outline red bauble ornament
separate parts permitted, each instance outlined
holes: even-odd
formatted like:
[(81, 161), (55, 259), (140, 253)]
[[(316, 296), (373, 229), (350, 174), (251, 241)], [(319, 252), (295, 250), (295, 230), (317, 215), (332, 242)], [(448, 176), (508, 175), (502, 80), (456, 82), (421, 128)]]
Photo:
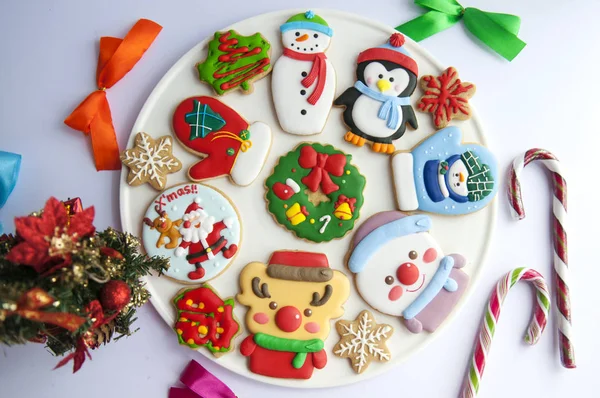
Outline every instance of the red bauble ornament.
[(113, 311), (119, 311), (130, 302), (131, 296), (131, 290), (127, 283), (119, 280), (111, 280), (104, 285), (101, 290), (99, 299), (103, 309)]

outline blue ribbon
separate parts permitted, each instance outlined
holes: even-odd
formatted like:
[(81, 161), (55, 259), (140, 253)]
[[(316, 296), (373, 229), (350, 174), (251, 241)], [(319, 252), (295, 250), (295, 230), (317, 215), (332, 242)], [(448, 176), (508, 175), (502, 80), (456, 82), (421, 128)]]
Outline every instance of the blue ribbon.
[[(0, 208), (2, 208), (15, 187), (19, 175), (21, 160), (21, 155), (8, 152), (0, 151)], [(2, 233), (3, 227), (0, 223), (0, 233)]]
[(398, 106), (403, 106), (410, 105), (410, 97), (396, 97), (382, 94), (368, 87), (361, 81), (357, 81), (354, 85), (355, 88), (363, 94), (382, 103), (378, 113), (378, 117), (383, 120), (387, 120), (387, 127), (394, 130), (398, 124), (400, 115), (399, 116)]

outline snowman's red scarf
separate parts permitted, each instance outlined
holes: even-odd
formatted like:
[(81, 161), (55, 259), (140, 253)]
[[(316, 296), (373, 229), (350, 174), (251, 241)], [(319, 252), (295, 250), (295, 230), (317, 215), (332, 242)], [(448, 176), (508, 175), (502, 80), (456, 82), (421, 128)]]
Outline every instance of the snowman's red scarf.
[(301, 82), (304, 87), (308, 88), (316, 81), (316, 88), (307, 100), (311, 105), (315, 105), (321, 96), (324, 88), (326, 77), (326, 56), (323, 52), (319, 53), (307, 54), (297, 52), (287, 48), (284, 48), (283, 55), (287, 56), (293, 59), (305, 61), (309, 61), (313, 63), (311, 70), (305, 78)]

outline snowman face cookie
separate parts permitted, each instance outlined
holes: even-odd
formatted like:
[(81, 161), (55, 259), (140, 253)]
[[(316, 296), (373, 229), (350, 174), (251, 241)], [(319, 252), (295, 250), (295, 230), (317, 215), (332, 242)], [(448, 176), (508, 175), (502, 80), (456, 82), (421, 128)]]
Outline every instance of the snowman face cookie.
[(356, 284), (360, 294), (372, 307), (388, 315), (401, 316), (403, 312), (420, 294), (423, 289), (431, 280), (436, 271), (443, 256), (441, 249), (432, 237), (426, 233), (420, 233), (401, 237), (389, 242), (373, 255), (369, 263), (377, 265), (370, 268), (365, 272), (358, 273), (356, 277)]
[(313, 54), (325, 51), (329, 46), (331, 41), (331, 37), (320, 32), (310, 29), (291, 29), (282, 33), (282, 42), (285, 48), (288, 48), (294, 51), (301, 53)]
[(381, 93), (381, 94), (396, 97), (406, 90), (411, 82), (411, 78), (406, 70), (402, 68), (393, 68), (389, 71), (381, 62), (369, 62), (363, 71), (365, 84), (371, 89)]

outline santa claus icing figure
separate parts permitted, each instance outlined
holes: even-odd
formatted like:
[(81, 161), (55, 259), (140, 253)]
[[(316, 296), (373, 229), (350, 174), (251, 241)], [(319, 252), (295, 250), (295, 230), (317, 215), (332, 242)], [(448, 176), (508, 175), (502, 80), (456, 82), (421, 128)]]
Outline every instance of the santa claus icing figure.
[(232, 226), (234, 220), (230, 217), (226, 217), (221, 221), (215, 223), (215, 218), (209, 215), (200, 205), (200, 198), (196, 198), (187, 208), (183, 217), (183, 223), (179, 231), (182, 236), (182, 240), (174, 255), (178, 257), (185, 255), (189, 263), (194, 265), (196, 269), (188, 273), (188, 278), (195, 280), (201, 279), (205, 276), (206, 272), (202, 265), (205, 262), (214, 258), (220, 253), (227, 259), (233, 257), (239, 248), (234, 244), (227, 246), (228, 242), (221, 234), (222, 231)]

